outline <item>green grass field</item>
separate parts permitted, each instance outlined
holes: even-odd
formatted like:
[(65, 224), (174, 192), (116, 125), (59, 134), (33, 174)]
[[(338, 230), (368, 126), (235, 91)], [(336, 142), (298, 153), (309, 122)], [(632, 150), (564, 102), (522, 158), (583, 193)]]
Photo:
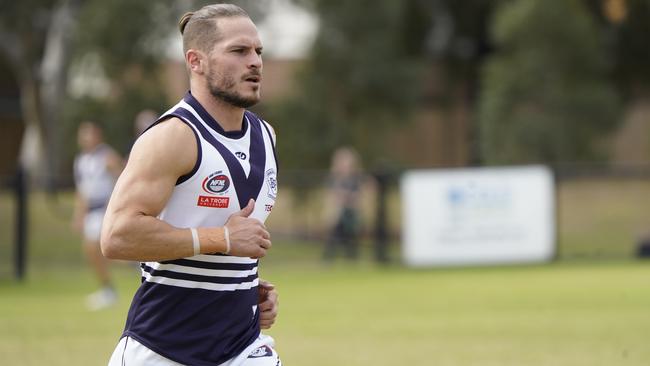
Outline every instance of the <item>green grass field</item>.
[[(365, 260), (357, 264), (337, 263), (328, 267), (319, 261), (320, 248), (313, 244), (274, 240), (274, 247), (261, 266), (260, 275), (276, 284), (281, 294), (281, 308), (278, 323), (269, 333), (274, 336), (285, 365), (319, 366), (392, 365), (501, 365), (649, 365), (650, 347), (646, 345), (650, 320), (650, 263), (631, 259), (633, 233), (643, 229), (645, 201), (649, 197), (647, 184), (628, 184), (612, 192), (612, 186), (588, 183), (564, 186), (560, 191), (560, 261), (549, 265), (415, 270), (402, 267), (397, 261), (388, 267), (378, 267)], [(105, 365), (121, 332), (131, 297), (139, 282), (139, 274), (133, 265), (118, 263), (113, 268), (121, 300), (118, 306), (101, 312), (88, 312), (84, 306), (84, 297), (97, 286), (81, 257), (78, 238), (70, 232), (65, 214), (69, 199), (63, 196), (63, 205), (55, 206), (41, 195), (33, 195), (30, 205), (31, 218), (29, 276), (21, 284), (10, 279), (12, 207), (7, 198), (0, 195), (0, 365), (91, 365)]]
[[(323, 266), (317, 263), (270, 262), (262, 266), (262, 275), (276, 284), (281, 294), (281, 313), (277, 324), (269, 333), (274, 336), (285, 365), (572, 365), (647, 365), (650, 355), (647, 338), (650, 327), (650, 267), (647, 263), (631, 262), (464, 269), (411, 270), (400, 267), (378, 268), (368, 264)], [(121, 299), (119, 306), (101, 312), (88, 312), (83, 305), (84, 296), (93, 289), (93, 281), (82, 268), (33, 271), (26, 284), (0, 282), (0, 353), (3, 365), (105, 365), (121, 331), (130, 298), (137, 285), (139, 274), (131, 267), (119, 266), (116, 271)]]

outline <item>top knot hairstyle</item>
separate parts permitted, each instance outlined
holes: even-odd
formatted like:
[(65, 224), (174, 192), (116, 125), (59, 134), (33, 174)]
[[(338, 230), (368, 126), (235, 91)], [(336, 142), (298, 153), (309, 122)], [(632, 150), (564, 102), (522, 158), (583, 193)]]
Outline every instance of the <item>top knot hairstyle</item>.
[(184, 53), (191, 48), (195, 48), (202, 51), (207, 52), (211, 50), (214, 43), (218, 41), (219, 37), (216, 21), (221, 18), (238, 17), (251, 17), (241, 8), (232, 4), (215, 4), (208, 5), (194, 12), (188, 12), (183, 15), (179, 21), (179, 29), (183, 38), (183, 47)]

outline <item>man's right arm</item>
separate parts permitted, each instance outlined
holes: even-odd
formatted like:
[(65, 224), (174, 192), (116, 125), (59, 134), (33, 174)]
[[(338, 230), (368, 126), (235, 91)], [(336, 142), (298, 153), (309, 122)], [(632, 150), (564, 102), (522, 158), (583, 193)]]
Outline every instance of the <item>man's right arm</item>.
[(75, 195), (73, 214), (72, 219), (71, 226), (73, 230), (79, 233), (83, 232), (84, 219), (87, 212), (87, 205), (86, 201), (81, 194), (77, 188)]
[[(101, 243), (102, 252), (107, 258), (142, 261), (158, 261), (182, 258), (194, 255), (192, 236), (190, 229), (175, 227), (157, 218), (165, 206), (172, 193), (178, 178), (192, 170), (197, 158), (197, 143), (191, 128), (176, 118), (172, 118), (155, 126), (140, 137), (133, 147), (127, 164), (116, 184), (108, 206), (102, 230)], [(231, 255), (253, 257), (257, 258), (265, 255), (267, 249), (271, 246), (270, 237), (263, 224), (257, 220), (248, 217), (253, 209), (255, 203), (251, 201), (248, 206), (231, 216), (225, 224), (230, 233)], [(227, 246), (224, 234), (224, 227), (202, 227), (197, 229), (201, 248), (200, 253), (210, 253), (225, 252)]]

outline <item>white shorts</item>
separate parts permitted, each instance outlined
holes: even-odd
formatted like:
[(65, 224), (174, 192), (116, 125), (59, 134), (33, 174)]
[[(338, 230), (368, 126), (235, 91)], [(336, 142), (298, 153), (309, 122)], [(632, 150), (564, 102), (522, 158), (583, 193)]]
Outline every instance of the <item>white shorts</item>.
[[(115, 349), (109, 361), (108, 366), (183, 366), (183, 365), (162, 356), (156, 353), (129, 336), (122, 338)], [(217, 366), (281, 366), (282, 364), (277, 353), (274, 349), (274, 340), (269, 336), (260, 334), (256, 341), (251, 344), (241, 353), (237, 356)]]
[(98, 243), (100, 240), (101, 231), (103, 220), (105, 213), (105, 209), (99, 209), (90, 211), (85, 215), (84, 220), (83, 233), (85, 240), (89, 242)]

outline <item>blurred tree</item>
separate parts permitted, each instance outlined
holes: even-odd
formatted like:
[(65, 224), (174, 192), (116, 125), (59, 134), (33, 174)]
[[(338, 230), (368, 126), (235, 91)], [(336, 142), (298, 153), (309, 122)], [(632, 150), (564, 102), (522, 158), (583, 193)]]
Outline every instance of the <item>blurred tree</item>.
[[(104, 124), (108, 139), (123, 153), (127, 153), (133, 141), (133, 118), (142, 109), (151, 109), (162, 113), (169, 105), (171, 99), (174, 103), (181, 95), (171, 95), (164, 89), (165, 65), (172, 59), (183, 59), (182, 50), (176, 56), (170, 52), (171, 43), (181, 39), (177, 24), (179, 18), (184, 13), (215, 2), (207, 0), (167, 0), (153, 1), (113, 0), (109, 2), (98, 0), (87, 0), (79, 18), (79, 29), (83, 29), (76, 38), (76, 53), (71, 67), (85, 79), (86, 90), (76, 96), (69, 98), (66, 116), (66, 129), (72, 132), (83, 119), (94, 119)], [(262, 20), (269, 5), (269, 0), (237, 0), (232, 1), (245, 9), (256, 20)], [(74, 134), (68, 132), (67, 157), (71, 158), (75, 150)], [(92, 77), (105, 80), (108, 89), (102, 92), (101, 87), (93, 89)]]
[(33, 171), (44, 170), (47, 183), (45, 187), (51, 187), (57, 161), (57, 151), (59, 147), (56, 131), (59, 122), (58, 117), (67, 78), (67, 67), (76, 15), (80, 5), (80, 0), (26, 0), (22, 1), (2, 1), (0, 17), (0, 56), (7, 60), (19, 85), (22, 116), (26, 126), (21, 155), (21, 160)]
[(627, 4), (626, 0), (602, 0), (602, 6), (603, 14), (611, 23), (615, 24), (619, 24), (624, 21), (627, 16), (628, 12)]
[[(24, 158), (38, 161), (31, 168), (42, 178), (47, 178), (47, 187), (54, 188), (63, 163), (61, 157), (70, 159), (76, 147), (74, 131), (81, 119), (93, 119), (105, 124), (109, 139), (125, 152), (132, 139), (132, 119), (138, 111), (145, 108), (161, 110), (167, 103), (161, 80), (161, 67), (170, 57), (168, 50), (171, 36), (178, 37), (177, 21), (182, 13), (214, 2), (203, 0), (162, 0), (154, 2), (145, 0), (30, 0), (12, 1), (2, 0), (0, 18), (0, 57), (8, 61), (20, 87), (23, 118), (27, 127), (23, 145)], [(242, 0), (233, 2), (242, 5), (256, 19), (262, 19), (269, 1)], [(68, 94), (71, 80), (82, 86), (73, 96)]]
[[(480, 68), (492, 49), (488, 35), (488, 25), (494, 11), (501, 0), (476, 0), (470, 1), (434, 0), (422, 2), (430, 7), (429, 11), (432, 15), (425, 42), (425, 55), (434, 64), (438, 64), (441, 70), (437, 80), (437, 85), (429, 85), (427, 99), (433, 102), (444, 114), (445, 133), (454, 138), (443, 139), (443, 154), (452, 156), (462, 150), (455, 144), (464, 143), (465, 163), (476, 164), (481, 162), (477, 132), (478, 128), (475, 116), (478, 92), (480, 88)], [(418, 35), (410, 34), (410, 38)]]
[(409, 25), (408, 10), (409, 1), (360, 1), (304, 0), (300, 4), (310, 7), (319, 16), (320, 28), (309, 58), (299, 72), (297, 90), (292, 98), (285, 103), (270, 109), (272, 121), (282, 135), (279, 148), (284, 166), (303, 169), (323, 168), (327, 166), (331, 152), (339, 145), (354, 145), (362, 155), (378, 160), (391, 156), (381, 142), (384, 135), (394, 126), (402, 127), (408, 123), (413, 105), (418, 102), (419, 85), (418, 77), (421, 64), (413, 61), (409, 54), (414, 46), (403, 38), (405, 28)]
[(72, 94), (68, 95), (64, 116), (65, 159), (68, 163), (64, 168), (70, 169), (70, 161), (76, 150), (75, 130), (78, 124), (85, 119), (93, 120), (103, 124), (108, 140), (123, 153), (127, 152), (133, 140), (133, 117), (141, 110), (146, 108), (162, 111), (168, 102), (161, 69), (170, 58), (170, 37), (178, 35), (176, 26), (178, 17), (196, 2), (181, 2), (173, 0), (149, 1), (115, 0), (108, 2), (97, 0), (87, 0), (79, 13), (78, 30), (74, 39), (75, 50), (69, 66), (73, 75), (71, 88)]
[[(448, 114), (445, 118), (447, 133), (460, 133), (459, 123), (471, 124), (471, 120), (458, 122), (456, 109), (472, 109), (476, 92), (479, 66), (489, 49), (486, 26), (489, 16), (498, 1), (478, 0), (467, 2), (448, 0), (361, 1), (353, 4), (337, 1), (293, 0), (301, 5), (311, 8), (319, 18), (321, 25), (313, 50), (300, 75), (296, 95), (283, 105), (271, 108), (273, 123), (283, 130), (280, 146), (283, 163), (292, 167), (301, 167), (307, 162), (322, 167), (326, 164), (328, 155), (336, 145), (354, 144), (368, 160), (395, 163), (393, 154), (385, 150), (383, 142), (394, 132), (404, 127), (412, 115), (433, 105)], [(317, 142), (305, 140), (305, 136), (319, 136)], [(301, 116), (301, 122), (295, 123), (296, 116)]]
[(593, 160), (604, 158), (598, 152), (598, 144), (604, 136), (618, 121), (619, 97), (607, 80), (607, 60), (596, 24), (580, 0), (516, 0), (503, 3), (498, 10), (492, 28), (496, 50), (485, 65), (479, 111), (482, 153), (486, 163), (499, 164)]
[(646, 96), (650, 93), (650, 69), (646, 66), (650, 64), (650, 47), (647, 46), (650, 33), (650, 0), (585, 0), (591, 12), (599, 21), (600, 28), (609, 53), (609, 61), (613, 66), (612, 75), (619, 89), (628, 100)]
[(627, 0), (626, 7), (620, 12), (624, 12), (619, 21), (612, 23), (610, 30), (612, 48), (615, 54), (614, 69), (616, 78), (625, 94), (631, 96), (647, 96), (650, 92), (650, 48), (647, 43), (650, 36), (650, 0)]
[[(423, 1), (421, 6), (428, 6), (427, 12), (432, 15), (429, 17), (428, 30), (425, 34), (423, 53), (432, 59), (442, 61), (446, 77), (445, 87), (451, 87), (458, 82), (474, 84), (478, 80), (479, 67), (484, 57), (490, 50), (488, 35), (488, 23), (493, 10), (500, 1), (490, 0), (477, 0), (466, 2), (462, 2), (451, 0), (435, 0), (431, 1)], [(418, 32), (409, 32), (408, 37), (414, 38), (418, 37)]]

